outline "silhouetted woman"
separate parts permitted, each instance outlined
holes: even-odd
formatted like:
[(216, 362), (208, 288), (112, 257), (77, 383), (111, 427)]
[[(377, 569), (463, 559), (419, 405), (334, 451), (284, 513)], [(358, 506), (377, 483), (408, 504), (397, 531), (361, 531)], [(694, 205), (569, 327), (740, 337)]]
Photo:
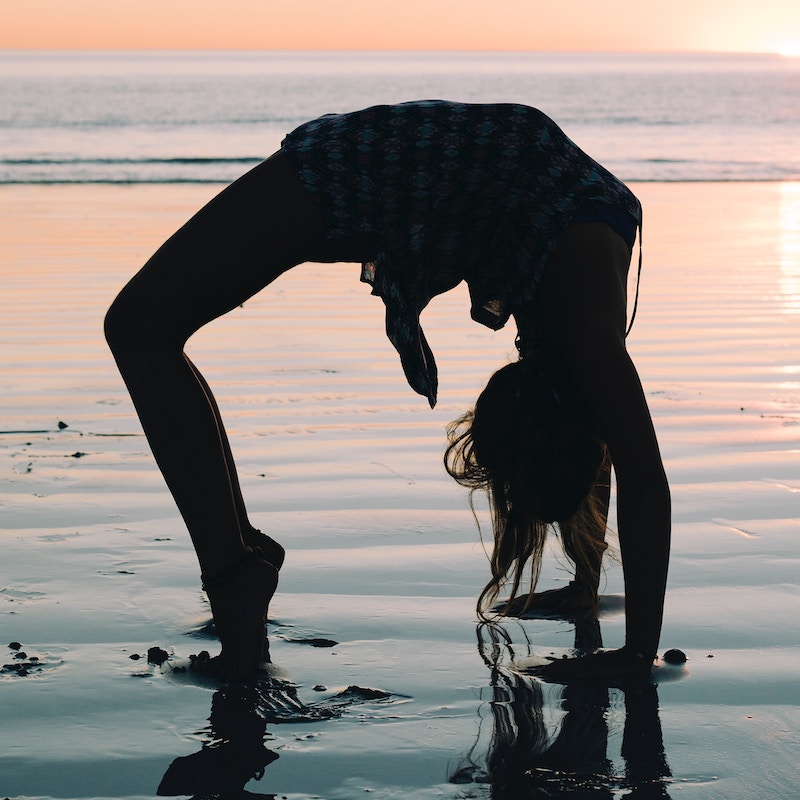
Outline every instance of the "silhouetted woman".
[[(464, 484), (488, 488), (496, 527), (491, 580), (481, 595), (482, 609), (509, 580), (514, 610), (531, 603), (563, 608), (595, 604), (607, 505), (609, 468), (613, 464), (618, 490), (618, 526), (626, 593), (626, 642), (623, 648), (560, 662), (547, 669), (551, 678), (627, 674), (649, 670), (659, 642), (668, 562), (670, 519), (669, 491), (645, 397), (626, 348), (626, 280), (637, 228), (641, 228), (641, 204), (622, 183), (585, 154), (544, 113), (522, 105), (423, 101), (323, 116), (288, 134), (280, 151), (225, 189), (169, 239), (120, 293), (106, 316), (107, 337), (157, 461), (191, 534), (223, 650), (205, 668), (220, 679), (245, 679), (260, 664), (265, 616), (277, 583), (284, 548), (249, 523), (225, 431), (210, 388), (183, 351), (186, 340), (202, 326), (243, 303), (291, 267), (306, 261), (363, 263), (362, 276), (386, 305), (386, 328), (412, 388), (436, 403), (437, 367), (419, 324), (419, 314), (432, 297), (467, 281), (473, 319), (496, 330), (515, 318), (520, 359), (494, 375), (473, 412), (452, 428), (447, 469)], [(576, 582), (558, 593), (521, 594), (521, 574), (527, 561), (537, 576), (545, 528), (556, 521), (576, 566)]]

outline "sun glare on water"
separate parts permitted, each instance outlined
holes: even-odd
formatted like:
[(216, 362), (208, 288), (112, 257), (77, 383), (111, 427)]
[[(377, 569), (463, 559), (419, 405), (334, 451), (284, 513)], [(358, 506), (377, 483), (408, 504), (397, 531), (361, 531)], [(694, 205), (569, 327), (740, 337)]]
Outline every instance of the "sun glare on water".
[(785, 57), (794, 58), (800, 58), (800, 44), (794, 44), (790, 45), (787, 45), (778, 49), (778, 54)]

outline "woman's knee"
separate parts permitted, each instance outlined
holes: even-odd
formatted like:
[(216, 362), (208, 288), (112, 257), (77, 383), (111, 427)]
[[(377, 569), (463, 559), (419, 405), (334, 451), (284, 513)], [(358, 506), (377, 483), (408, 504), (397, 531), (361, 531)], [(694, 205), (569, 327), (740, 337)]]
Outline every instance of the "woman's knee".
[(104, 321), (104, 332), (107, 343), (120, 366), (134, 353), (141, 349), (142, 339), (140, 335), (142, 328), (141, 322), (137, 321), (137, 316), (120, 295), (115, 300), (107, 311)]
[(177, 330), (177, 325), (170, 321), (168, 313), (159, 313), (153, 302), (144, 297), (129, 285), (124, 288), (109, 307), (104, 320), (104, 332), (107, 343), (118, 361), (147, 352), (181, 350), (188, 335), (184, 336)]
[(121, 302), (121, 295), (118, 295), (107, 311), (104, 320), (104, 334), (107, 342), (112, 352), (121, 351), (124, 347), (134, 336), (134, 329), (132, 315), (126, 311), (124, 302)]

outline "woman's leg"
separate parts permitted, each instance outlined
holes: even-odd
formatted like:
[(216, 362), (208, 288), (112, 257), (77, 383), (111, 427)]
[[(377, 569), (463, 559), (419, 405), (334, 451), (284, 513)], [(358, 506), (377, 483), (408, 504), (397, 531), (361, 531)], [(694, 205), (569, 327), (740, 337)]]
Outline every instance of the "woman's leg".
[(264, 614), (278, 579), (274, 567), (261, 560), (241, 561), (247, 552), (241, 528), (246, 519), (226, 437), (212, 394), (182, 350), (187, 339), (200, 327), (244, 302), (288, 269), (305, 260), (324, 230), (322, 220), (313, 202), (294, 177), (283, 156), (278, 153), (224, 190), (171, 237), (119, 294), (106, 317), (106, 335), (134, 403), (155, 458), (189, 530), (205, 579), (229, 575), (210, 598), (223, 649), (222, 655), (212, 661), (211, 671), (222, 678), (241, 678), (252, 672), (260, 659)]
[[(575, 578), (568, 586), (561, 590), (553, 590), (563, 592), (559, 605), (559, 611), (596, 609), (602, 564), (602, 555), (607, 548), (605, 541), (610, 495), (611, 460), (606, 456), (599, 473), (593, 493), (593, 499), (598, 517), (590, 527), (583, 532), (574, 530), (567, 521), (559, 525), (563, 547), (566, 555), (575, 566)], [(589, 538), (591, 541), (580, 541), (581, 536)]]
[(278, 570), (282, 567), (285, 555), (285, 550), (279, 543), (253, 526), (249, 519), (238, 477), (238, 473), (220, 412), (213, 394), (204, 377), (193, 363), (187, 358), (190, 367), (193, 371), (196, 378), (205, 391), (215, 417), (220, 435), (220, 441), (225, 459), (228, 472), (242, 540), (247, 547), (260, 550), (264, 559), (274, 565)]

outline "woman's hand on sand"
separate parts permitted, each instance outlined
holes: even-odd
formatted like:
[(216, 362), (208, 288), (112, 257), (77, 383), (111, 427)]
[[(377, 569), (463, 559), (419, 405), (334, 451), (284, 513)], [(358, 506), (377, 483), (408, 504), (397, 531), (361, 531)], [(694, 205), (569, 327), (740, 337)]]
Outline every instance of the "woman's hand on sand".
[(526, 671), (547, 682), (566, 683), (595, 679), (621, 679), (637, 677), (649, 674), (653, 661), (629, 648), (624, 647), (617, 650), (605, 650), (574, 658), (551, 659), (550, 664), (530, 668)]

